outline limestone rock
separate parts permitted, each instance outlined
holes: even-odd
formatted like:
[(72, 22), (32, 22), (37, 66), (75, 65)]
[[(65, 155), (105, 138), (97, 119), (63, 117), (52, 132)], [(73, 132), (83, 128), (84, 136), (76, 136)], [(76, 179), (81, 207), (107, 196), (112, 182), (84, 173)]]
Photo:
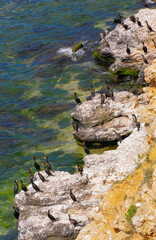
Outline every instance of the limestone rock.
[(73, 134), (75, 138), (81, 141), (96, 142), (102, 142), (100, 143), (108, 142), (116, 140), (116, 134), (112, 131), (114, 130), (122, 136), (126, 136), (130, 134), (133, 130), (135, 126), (133, 122), (132, 113), (134, 113), (134, 108), (137, 103), (137, 97), (127, 91), (123, 91), (121, 92), (114, 92), (114, 96), (115, 100), (108, 98), (106, 99), (104, 104), (101, 106), (101, 101), (100, 94), (97, 93), (93, 99), (89, 101), (86, 101), (80, 105), (76, 106), (76, 111), (71, 115), (74, 122), (77, 121), (79, 125), (78, 130), (76, 130), (76, 126), (77, 125), (73, 124), (74, 130)]
[[(129, 18), (124, 20), (124, 24), (127, 24), (129, 29), (125, 30), (121, 24), (118, 24), (115, 29), (108, 34), (105, 38), (105, 42), (103, 40), (97, 50), (100, 57), (104, 58), (111, 55), (115, 60), (115, 61), (109, 68), (111, 72), (129, 75), (129, 74), (133, 75), (137, 75), (142, 65), (148, 65), (143, 62), (142, 53), (148, 61), (149, 65), (155, 57), (156, 59), (156, 49), (152, 40), (156, 41), (156, 29), (154, 24), (156, 21), (156, 9), (152, 9), (144, 8), (146, 9), (141, 9), (138, 13), (133, 16), (138, 17), (143, 26), (144, 27), (139, 27), (137, 23), (133, 23)], [(154, 32), (150, 32), (148, 29), (145, 21), (148, 21), (149, 25), (153, 28)], [(143, 41), (148, 50), (147, 54), (144, 53), (142, 41)], [(131, 54), (127, 54), (126, 50), (127, 44), (130, 49)], [(110, 44), (106, 44), (106, 42), (109, 43)]]
[[(85, 165), (82, 177), (79, 173), (72, 175), (66, 172), (54, 172), (53, 176), (47, 177), (46, 173), (42, 170), (42, 174), (46, 177), (47, 181), (43, 182), (40, 181), (36, 172), (35, 177), (35, 182), (43, 192), (35, 192), (31, 185), (28, 186), (28, 192), (24, 193), (22, 190), (15, 198), (15, 203), (19, 209), (20, 215), (18, 222), (19, 240), (55, 239), (56, 240), (71, 239), (76, 236), (82, 227), (90, 223), (90, 220), (96, 211), (98, 220), (102, 219), (98, 213), (99, 209), (98, 206), (101, 199), (101, 194), (107, 193), (110, 188), (115, 181), (121, 180), (134, 170), (137, 164), (138, 154), (142, 155), (148, 147), (146, 140), (147, 131), (145, 127), (141, 124), (141, 129), (138, 133), (136, 127), (131, 135), (122, 141), (117, 150), (109, 151), (105, 152), (101, 155), (94, 154), (84, 158)], [(78, 225), (74, 229), (68, 218), (68, 213), (74, 219), (78, 221)], [(77, 202), (73, 202), (69, 195), (69, 189), (71, 188), (78, 201)], [(57, 221), (53, 222), (47, 217), (48, 209), (54, 217), (59, 219)]]

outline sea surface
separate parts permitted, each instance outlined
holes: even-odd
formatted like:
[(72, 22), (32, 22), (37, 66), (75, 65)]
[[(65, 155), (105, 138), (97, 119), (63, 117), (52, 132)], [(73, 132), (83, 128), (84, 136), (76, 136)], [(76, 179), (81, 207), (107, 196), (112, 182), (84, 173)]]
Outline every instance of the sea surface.
[[(97, 90), (104, 86), (106, 80), (111, 83), (116, 82), (117, 78), (109, 73), (105, 67), (99, 65), (93, 56), (93, 50), (99, 45), (99, 34), (106, 28), (114, 29), (113, 18), (119, 13), (123, 14), (125, 18), (139, 10), (143, 6), (136, 0), (114, 0), (110, 1), (104, 0), (74, 0), (0, 0), (0, 115), (0, 239), (9, 240), (17, 239), (16, 222), (14, 218), (12, 208), (14, 199), (13, 188), (15, 179), (19, 180), (22, 179), (28, 185), (28, 169), (33, 166), (32, 156), (36, 156), (40, 165), (44, 156), (48, 156), (53, 166), (54, 170), (67, 171), (74, 173), (76, 164), (83, 164), (82, 160), (85, 155), (83, 148), (77, 144), (72, 135), (71, 119), (70, 115), (74, 110), (76, 104), (74, 100), (73, 91), (77, 92), (83, 102), (90, 93), (90, 84), (92, 83)], [(83, 43), (84, 47), (74, 54), (72, 52), (72, 47), (79, 42)], [(91, 149), (92, 153), (101, 153), (109, 148), (102, 149)], [(123, 83), (118, 87), (125, 87), (127, 83)]]

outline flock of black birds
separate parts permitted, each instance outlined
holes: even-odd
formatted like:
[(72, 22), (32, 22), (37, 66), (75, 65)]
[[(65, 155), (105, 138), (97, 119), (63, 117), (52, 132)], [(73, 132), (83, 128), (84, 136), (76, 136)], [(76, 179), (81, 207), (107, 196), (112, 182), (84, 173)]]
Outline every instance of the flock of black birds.
[[(122, 20), (124, 17), (119, 14), (117, 18), (114, 19), (114, 24), (120, 24), (125, 28), (123, 29), (127, 30), (131, 28), (126, 24), (123, 23)], [(130, 19), (134, 24), (137, 23), (137, 24), (140, 28), (144, 26), (142, 24), (139, 19), (140, 18), (136, 18), (136, 17), (132, 15), (129, 17)], [(154, 32), (154, 31), (150, 25), (149, 25), (148, 21), (145, 21), (147, 28), (149, 31), (150, 32)], [(143, 44), (143, 50), (146, 55), (148, 51), (148, 50), (143, 41), (140, 42)], [(148, 60), (147, 60), (143, 54), (141, 54), (143, 61), (145, 64), (149, 64)], [(126, 51), (129, 56), (131, 53), (131, 51), (127, 43), (127, 46)], [(155, 43), (154, 39), (151, 39), (154, 44), (154, 45), (156, 49), (156, 41)], [(100, 35), (100, 39), (101, 37), (103, 35)], [(101, 40), (103, 40), (102, 38)], [(106, 37), (106, 34), (105, 35)]]
[[(105, 89), (101, 89), (98, 93), (100, 94), (101, 98), (101, 106), (104, 104), (106, 99), (111, 98), (114, 102), (114, 93), (110, 88), (109, 84), (106, 84), (106, 85)], [(53, 172), (52, 167), (49, 161), (48, 162), (48, 157), (44, 157), (45, 161), (46, 162), (43, 162), (44, 166), (44, 170), (47, 175), (50, 176), (55, 176), (51, 173)], [(34, 175), (31, 170), (33, 169), (29, 168), (29, 183), (31, 183), (33, 188), (36, 192), (43, 192), (34, 182)], [(41, 169), (40, 165), (37, 162), (35, 157), (33, 157), (35, 170), (36, 168), (38, 175), (38, 176), (42, 182), (44, 182), (48, 180), (40, 173)], [(131, 28), (121, 20), (125, 18), (119, 14), (114, 20), (114, 24), (121, 24), (125, 30), (127, 30)], [(129, 19), (134, 23), (138, 23), (136, 24), (140, 27), (144, 27), (143, 26), (139, 19), (132, 15)], [(17, 220), (18, 219), (20, 214), (19, 212), (19, 208), (15, 205), (13, 205), (14, 212), (14, 216)], [(133, 119), (138, 130), (139, 132), (140, 128), (140, 122), (137, 121), (137, 118), (135, 114), (132, 114)], [(50, 210), (49, 209), (47, 215), (52, 222), (59, 220), (59, 219), (54, 217), (50, 212)], [(15, 183), (14, 188), (14, 194), (15, 196), (18, 192), (19, 188), (18, 181), (14, 180)], [(78, 222), (70, 217), (70, 214), (68, 214), (69, 220), (74, 227), (78, 226)], [(74, 202), (78, 201), (75, 195), (73, 193), (71, 188), (70, 191), (69, 195), (70, 197), (73, 201)], [(26, 185), (24, 185), (22, 180), (20, 180), (21, 186), (21, 188), (25, 193), (29, 191)], [(76, 92), (74, 92), (74, 95), (76, 103), (80, 105), (82, 103)], [(85, 142), (83, 142), (83, 144), (84, 150), (86, 154), (90, 154), (90, 151)], [(117, 141), (122, 142), (122, 136), (114, 130), (113, 131), (116, 135)], [(81, 176), (83, 175), (83, 168), (81, 165), (77, 164), (77, 169)], [(91, 86), (91, 99), (93, 99), (94, 98), (96, 93), (94, 89), (92, 83)], [(154, 32), (154, 31), (147, 21), (145, 21), (147, 27), (150, 32)], [(145, 54), (149, 51), (148, 50), (143, 41), (140, 42), (143, 44), (143, 50)], [(75, 119), (73, 120), (77, 123), (76, 124), (75, 130), (78, 131), (79, 127), (79, 121)], [(130, 55), (131, 51), (127, 43), (126, 53)], [(142, 53), (142, 57), (145, 64), (148, 64), (148, 62), (144, 55)], [(105, 36), (109, 33), (110, 29), (105, 29), (104, 34)], [(101, 32), (100, 37), (100, 39), (103, 40), (103, 35)], [(156, 43), (153, 38), (152, 40), (153, 42), (156, 49)], [(144, 6), (147, 7), (149, 6), (143, 1)]]
[[(44, 165), (44, 169), (45, 173), (49, 176), (55, 176), (51, 173), (53, 172), (51, 164), (48, 159), (48, 157), (44, 157), (45, 161), (46, 162), (42, 162)], [(43, 192), (34, 182), (34, 175), (31, 170), (31, 168), (29, 168), (29, 183), (31, 183), (33, 188), (36, 192)], [(39, 177), (42, 182), (49, 181), (40, 173), (41, 169), (41, 168), (39, 164), (36, 160), (36, 157), (31, 158), (34, 160), (34, 166), (37, 171)], [(17, 220), (19, 218), (20, 214), (19, 208), (15, 205), (13, 205), (14, 212), (14, 216)], [(19, 187), (18, 182), (17, 180), (14, 180), (15, 183), (14, 188), (14, 195), (18, 194)], [(59, 219), (54, 217), (50, 212), (50, 210), (49, 209), (47, 215), (52, 222), (59, 220)], [(74, 202), (78, 201), (75, 195), (73, 193), (71, 188), (69, 194), (70, 197), (73, 201)], [(28, 189), (26, 185), (24, 185), (22, 180), (20, 180), (21, 186), (21, 188), (25, 193), (28, 192)], [(74, 227), (79, 223), (74, 219), (71, 218), (69, 214), (68, 213), (69, 220)], [(76, 166), (77, 166), (78, 171), (82, 177), (83, 173), (83, 168), (81, 165), (77, 164)]]

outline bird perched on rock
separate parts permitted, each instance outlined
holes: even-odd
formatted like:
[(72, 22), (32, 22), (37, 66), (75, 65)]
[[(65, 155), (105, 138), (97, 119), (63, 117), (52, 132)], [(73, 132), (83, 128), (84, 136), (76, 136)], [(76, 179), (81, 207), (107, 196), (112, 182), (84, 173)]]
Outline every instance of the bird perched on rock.
[(148, 51), (148, 50), (146, 46), (145, 47), (143, 40), (142, 42), (143, 46), (143, 50), (146, 54)]
[(40, 170), (40, 166), (36, 161), (36, 157), (31, 158), (34, 160), (34, 166), (36, 169), (37, 170), (41, 171)]
[(18, 181), (16, 180), (13, 181), (15, 182), (14, 189), (14, 194), (15, 196), (18, 192), (18, 187), (19, 189), (18, 185)]
[(154, 31), (150, 25), (149, 25), (147, 21), (145, 21), (147, 25), (147, 29), (148, 28), (150, 32), (154, 32)]
[(130, 18), (130, 19), (134, 24), (136, 21), (136, 20), (135, 16), (131, 15)]
[(50, 176), (52, 175), (49, 168), (46, 167), (46, 163), (44, 162), (43, 161), (44, 167), (44, 169), (47, 175)]
[(75, 196), (72, 192), (72, 189), (70, 189), (70, 196), (71, 198), (74, 202), (77, 201), (76, 197)]
[(114, 24), (119, 24), (117, 23), (121, 24), (121, 22), (124, 17), (119, 14), (118, 17), (117, 16), (114, 20)]
[(100, 41), (103, 41), (104, 39), (103, 33), (100, 33)]
[(92, 100), (94, 98), (95, 94), (95, 88), (94, 90), (92, 83), (91, 85), (91, 94)]
[(101, 107), (103, 105), (105, 101), (105, 97), (102, 92), (103, 91), (100, 91), (101, 99)]
[(139, 27), (143, 27), (143, 26), (139, 20), (139, 18), (136, 18), (137, 23)]
[(74, 94), (75, 100), (77, 104), (81, 104), (82, 103), (80, 99), (80, 98), (77, 97), (77, 93), (76, 92), (72, 93)]
[(38, 171), (38, 175), (42, 182), (45, 182), (46, 181), (43, 175)]
[(19, 217), (19, 208), (15, 205), (13, 205), (14, 212), (14, 216), (17, 220)]
[(49, 170), (52, 170), (52, 167), (49, 161), (48, 162), (48, 157), (47, 156), (43, 158), (46, 160), (45, 165)]
[(29, 177), (29, 182), (30, 184), (32, 180), (33, 181), (34, 176), (32, 172), (31, 173), (31, 168), (29, 168), (29, 174), (30, 172)]
[(76, 167), (77, 165), (78, 172), (80, 172), (81, 177), (83, 174), (83, 167), (81, 165), (77, 164)]
[(68, 214), (69, 220), (71, 224), (72, 224), (74, 228), (78, 225), (78, 223), (74, 218), (73, 220), (70, 216), (70, 214)]
[(153, 42), (156, 49), (156, 41), (155, 43), (154, 39), (152, 39)]
[(20, 180), (21, 184), (21, 189), (25, 192), (29, 191), (28, 190), (26, 186), (24, 185), (22, 180)]
[(114, 93), (110, 88), (110, 87), (107, 82), (104, 92), (105, 92), (105, 93), (106, 98), (110, 97), (114, 102)]
[(117, 140), (118, 141), (121, 143), (122, 140), (121, 135), (114, 130), (113, 131), (115, 132)]
[(38, 186), (32, 181), (31, 180), (32, 186), (35, 190), (37, 192), (42, 192)]
[(107, 36), (111, 30), (109, 29), (104, 29), (104, 36)]
[(130, 48), (128, 47), (128, 43), (127, 46), (126, 50), (127, 54), (131, 54)]
[(144, 56), (145, 55), (141, 54), (144, 62), (145, 64), (149, 64), (147, 60)]
[(140, 128), (140, 122), (137, 121), (137, 118), (135, 114), (132, 114), (133, 118), (134, 121), (139, 132)]
[(51, 213), (50, 215), (50, 210), (48, 210), (48, 215), (49, 219), (53, 222), (58, 220), (58, 218), (55, 218)]
[(148, 4), (147, 4), (146, 0), (141, 0), (141, 3), (145, 6), (143, 7), (149, 8)]
[(122, 23), (121, 24), (125, 30), (127, 30), (131, 28), (127, 26), (129, 25)]
[(83, 144), (84, 150), (86, 154), (90, 154), (90, 151), (88, 147), (87, 147), (85, 142), (83, 142)]

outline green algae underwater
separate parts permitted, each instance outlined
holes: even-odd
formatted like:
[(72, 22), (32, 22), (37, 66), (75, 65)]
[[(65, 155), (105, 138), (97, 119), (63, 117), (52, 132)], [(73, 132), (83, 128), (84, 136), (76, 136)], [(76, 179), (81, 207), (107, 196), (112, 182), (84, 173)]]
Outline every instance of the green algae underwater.
[[(40, 164), (43, 160), (43, 156), (48, 156), (50, 162), (52, 163), (54, 170), (67, 171), (74, 174), (76, 164), (83, 164), (82, 160), (85, 155), (83, 148), (77, 144), (72, 135), (72, 130), (70, 114), (73, 112), (76, 105), (73, 96), (73, 91), (77, 92), (83, 102), (90, 93), (90, 83), (92, 82), (97, 91), (104, 85), (106, 81), (113, 83), (117, 81), (117, 77), (112, 75), (102, 66), (98, 65), (93, 56), (93, 52), (99, 44), (99, 33), (106, 27), (113, 29), (113, 19), (116, 14), (121, 13), (126, 17), (135, 12), (142, 7), (137, 1), (120, 0), (120, 1), (115, 0), (111, 2), (104, 0), (74, 1), (34, 0), (1, 1), (0, 12), (1, 16), (0, 23), (0, 32), (1, 36), (0, 41), (0, 105), (1, 109), (0, 114), (0, 182), (1, 186), (0, 199), (0, 239), (17, 239), (16, 222), (13, 216), (13, 210), (12, 208), (14, 199), (13, 188), (15, 179), (19, 180), (22, 179), (24, 183), (28, 184), (28, 169), (33, 166), (32, 156), (35, 156)], [(72, 47), (79, 42), (83, 42), (84, 47), (75, 53), (72, 53)], [(102, 153), (110, 147), (98, 149), (92, 149), (90, 153)], [(122, 88), (128, 88), (128, 84), (124, 82), (118, 86)]]

